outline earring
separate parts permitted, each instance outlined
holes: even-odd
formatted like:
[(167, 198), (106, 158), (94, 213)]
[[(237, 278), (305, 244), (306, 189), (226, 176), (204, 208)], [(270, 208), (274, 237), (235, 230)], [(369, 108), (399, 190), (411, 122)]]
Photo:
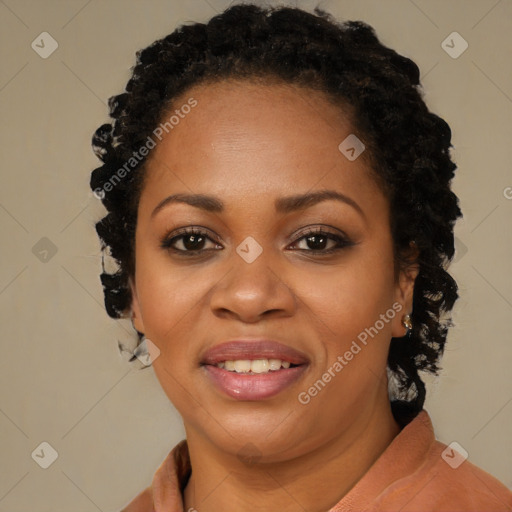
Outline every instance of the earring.
[(402, 324), (407, 330), (406, 335), (409, 335), (413, 327), (411, 317), (409, 314), (404, 315), (404, 316), (402, 320)]

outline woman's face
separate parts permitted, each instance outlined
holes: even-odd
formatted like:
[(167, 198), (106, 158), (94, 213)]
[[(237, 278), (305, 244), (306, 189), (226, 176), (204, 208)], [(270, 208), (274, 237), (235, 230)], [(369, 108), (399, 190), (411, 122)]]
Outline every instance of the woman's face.
[[(152, 364), (163, 389), (183, 417), (188, 435), (197, 434), (232, 455), (249, 445), (266, 460), (285, 460), (311, 450), (363, 425), (376, 410), (388, 407), (386, 365), (391, 336), (404, 336), (403, 315), (411, 311), (413, 278), (407, 274), (395, 275), (388, 201), (370, 174), (364, 153), (354, 160), (357, 152), (340, 145), (353, 131), (342, 110), (332, 105), (321, 93), (282, 85), (264, 85), (228, 81), (190, 89), (174, 105), (180, 121), (173, 120), (148, 158), (146, 179), (140, 199), (136, 237), (136, 273), (132, 284), (135, 325), (161, 352)], [(179, 193), (181, 200), (168, 199)], [(195, 107), (181, 109), (186, 103)]]

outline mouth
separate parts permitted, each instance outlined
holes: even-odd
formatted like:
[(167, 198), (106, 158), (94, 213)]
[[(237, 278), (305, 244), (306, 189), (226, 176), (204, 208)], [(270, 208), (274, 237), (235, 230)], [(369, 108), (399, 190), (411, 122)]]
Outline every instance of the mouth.
[(216, 368), (221, 368), (227, 371), (250, 375), (263, 374), (267, 373), (295, 367), (298, 366), (287, 361), (279, 359), (256, 359), (252, 360), (248, 359), (241, 359), (239, 360), (232, 360), (222, 361), (216, 364)]
[(203, 356), (200, 363), (207, 376), (217, 389), (225, 395), (238, 400), (256, 401), (270, 398), (280, 393), (290, 386), (302, 376), (309, 364), (308, 358), (302, 353), (291, 347), (272, 340), (235, 340), (218, 345), (208, 350)]

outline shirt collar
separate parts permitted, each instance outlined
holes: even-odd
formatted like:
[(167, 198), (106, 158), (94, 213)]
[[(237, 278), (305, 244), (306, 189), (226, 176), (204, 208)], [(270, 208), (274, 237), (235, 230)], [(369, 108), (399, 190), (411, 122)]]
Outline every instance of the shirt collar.
[[(411, 422), (404, 426), (400, 432), (386, 449), (365, 474), (347, 494), (328, 512), (335, 512), (349, 510), (362, 510), (374, 501), (377, 496), (395, 481), (411, 474), (421, 465), (435, 438), (432, 424), (427, 411), (422, 410)], [(183, 493), (191, 473), (191, 466), (187, 442), (183, 439), (168, 455), (156, 472), (152, 482), (154, 512), (183, 512)]]

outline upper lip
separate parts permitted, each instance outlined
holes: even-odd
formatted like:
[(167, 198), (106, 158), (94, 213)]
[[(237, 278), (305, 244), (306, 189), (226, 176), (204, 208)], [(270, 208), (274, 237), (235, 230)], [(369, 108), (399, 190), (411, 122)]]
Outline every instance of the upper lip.
[(213, 365), (224, 361), (233, 360), (275, 359), (279, 359), (285, 361), (298, 365), (307, 363), (308, 359), (303, 353), (289, 346), (274, 340), (266, 339), (238, 339), (224, 342), (212, 347), (204, 352), (201, 359), (202, 364)]

